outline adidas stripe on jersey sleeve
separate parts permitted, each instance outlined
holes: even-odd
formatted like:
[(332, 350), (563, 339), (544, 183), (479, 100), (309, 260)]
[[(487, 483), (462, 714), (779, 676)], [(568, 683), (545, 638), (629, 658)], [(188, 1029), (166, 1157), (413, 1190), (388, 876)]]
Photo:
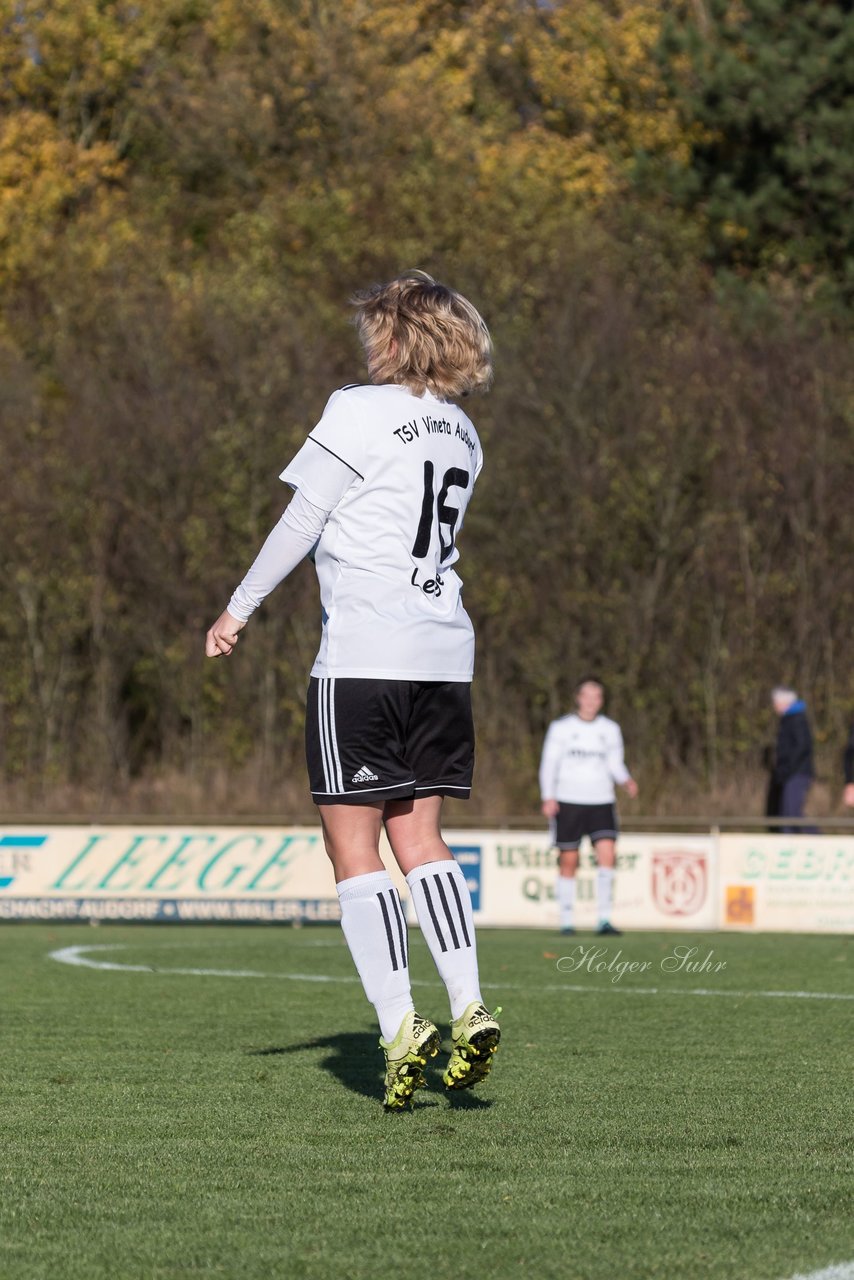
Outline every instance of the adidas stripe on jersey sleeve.
[(332, 456), (345, 463), (360, 479), (364, 479), (366, 466), (365, 457), (366, 442), (362, 427), (362, 419), (357, 398), (352, 393), (361, 390), (377, 390), (373, 388), (362, 388), (355, 386), (335, 391), (329, 399), (320, 420), (310, 433), (309, 438)]
[(280, 475), (281, 479), (303, 494), (309, 502), (329, 513), (341, 500), (352, 485), (358, 485), (362, 479), (348, 464), (342, 461), (309, 436), (294, 458)]

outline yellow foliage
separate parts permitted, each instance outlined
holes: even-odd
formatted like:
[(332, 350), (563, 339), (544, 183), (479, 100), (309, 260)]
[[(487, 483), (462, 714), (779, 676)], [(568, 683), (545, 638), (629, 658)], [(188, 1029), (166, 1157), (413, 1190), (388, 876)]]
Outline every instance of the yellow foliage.
[[(450, 0), (202, 0), (158, 0), (157, 5), (107, 0), (0, 0), (0, 103), (7, 117), (0, 133), (0, 241), (12, 270), (34, 263), (61, 229), (94, 214), (102, 228), (113, 219), (121, 242), (130, 234), (120, 186), (151, 229), (154, 223), (192, 269), (193, 254), (216, 242), (233, 258), (275, 265), (282, 254), (296, 273), (339, 270), (360, 257), (385, 258), (391, 243), (403, 262), (468, 244), (486, 256), (556, 234), (573, 210), (597, 212), (625, 188), (638, 151), (687, 160), (690, 142), (666, 97), (653, 53), (664, 11), (658, 0), (578, 0), (544, 6), (532, 0), (484, 0), (463, 6)], [(96, 253), (106, 255), (112, 237), (99, 234)]]
[(690, 140), (673, 104), (668, 101), (653, 51), (661, 34), (664, 7), (656, 0), (616, 0), (608, 6), (598, 0), (575, 0), (556, 6), (546, 27), (540, 29), (531, 45), (531, 71), (542, 96), (545, 124), (559, 132), (585, 136), (587, 151), (607, 155), (611, 176), (610, 189), (621, 186), (627, 163), (640, 151), (666, 156), (677, 161), (688, 161)]
[(84, 0), (0, 0), (0, 102), (38, 107), (60, 119), (66, 132), (86, 142), (106, 126), (116, 132), (116, 122), (110, 118), (110, 109), (138, 68), (155, 52), (176, 0), (162, 0), (157, 5)]
[[(37, 265), (50, 251), (54, 240), (62, 225), (83, 212), (106, 222), (117, 209), (121, 194), (118, 184), (122, 174), (122, 167), (110, 143), (98, 143), (87, 149), (81, 148), (62, 136), (53, 120), (42, 112), (20, 111), (0, 124), (0, 247), (6, 280), (22, 268)], [(92, 248), (97, 254), (99, 242), (93, 238)]]

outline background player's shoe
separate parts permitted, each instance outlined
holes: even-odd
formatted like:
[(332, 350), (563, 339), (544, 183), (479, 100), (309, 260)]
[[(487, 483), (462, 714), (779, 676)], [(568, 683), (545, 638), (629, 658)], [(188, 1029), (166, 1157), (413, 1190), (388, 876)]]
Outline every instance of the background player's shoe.
[(601, 936), (622, 936), (622, 931), (613, 926), (611, 923), (606, 921), (599, 925), (596, 933)]
[(452, 1052), (442, 1080), (448, 1089), (463, 1089), (473, 1086), (487, 1076), (500, 1040), (500, 1029), (496, 1019), (501, 1010), (497, 1009), (495, 1015), (490, 1014), (482, 1004), (472, 1002), (462, 1015), (452, 1023)]
[(386, 1063), (384, 1105), (387, 1110), (402, 1110), (408, 1106), (416, 1089), (426, 1087), (423, 1070), (428, 1057), (435, 1057), (440, 1046), (440, 1036), (436, 1026), (412, 1010), (405, 1015), (394, 1041), (387, 1043), (381, 1038), (379, 1043), (384, 1052)]

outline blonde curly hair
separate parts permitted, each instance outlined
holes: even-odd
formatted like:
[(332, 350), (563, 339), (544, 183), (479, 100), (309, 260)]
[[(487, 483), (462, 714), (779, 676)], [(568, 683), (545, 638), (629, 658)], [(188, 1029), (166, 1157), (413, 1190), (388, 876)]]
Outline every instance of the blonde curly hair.
[(488, 328), (477, 310), (465, 297), (421, 271), (409, 271), (387, 283), (360, 290), (351, 301), (356, 310), (355, 322), (366, 356), (370, 379), (373, 384), (397, 383), (420, 395), (426, 390), (440, 399), (455, 399), (489, 387), (492, 377), (492, 344)]

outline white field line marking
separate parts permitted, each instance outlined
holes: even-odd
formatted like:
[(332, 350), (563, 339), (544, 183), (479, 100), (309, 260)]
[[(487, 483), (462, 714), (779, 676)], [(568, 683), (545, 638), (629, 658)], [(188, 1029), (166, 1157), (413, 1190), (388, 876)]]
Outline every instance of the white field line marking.
[[(162, 975), (211, 976), (231, 978), (254, 978), (323, 983), (354, 983), (359, 981), (356, 976), (272, 972), (266, 971), (179, 967), (163, 967), (153, 964), (130, 964), (89, 957), (88, 953), (124, 950), (123, 944), (66, 947), (49, 953), (49, 957), (61, 963), (104, 971), (155, 973)], [(583, 993), (609, 992), (636, 995), (711, 996), (739, 998), (790, 998), (853, 1001), (854, 994), (795, 991), (735, 991), (731, 990), (622, 987), (612, 982), (606, 986), (560, 983), (539, 985), (535, 988), (540, 991)], [(481, 983), (484, 988), (498, 990), (531, 991), (531, 985), (500, 982)], [(427, 987), (442, 986), (438, 981), (413, 980), (412, 985)]]
[(86, 953), (97, 951), (111, 951), (123, 949), (120, 945), (100, 945), (96, 946), (72, 946), (49, 953), (50, 958), (65, 964), (98, 970), (192, 976), (210, 976), (240, 978), (276, 978), (285, 980), (327, 983), (342, 982), (347, 983), (358, 982), (357, 976), (343, 976), (279, 973), (250, 970), (236, 970), (178, 967), (163, 968), (152, 964), (127, 964), (106, 960), (90, 959)]
[(854, 1280), (854, 1260), (834, 1264), (824, 1269), (806, 1274), (802, 1273), (792, 1276), (789, 1280)]

